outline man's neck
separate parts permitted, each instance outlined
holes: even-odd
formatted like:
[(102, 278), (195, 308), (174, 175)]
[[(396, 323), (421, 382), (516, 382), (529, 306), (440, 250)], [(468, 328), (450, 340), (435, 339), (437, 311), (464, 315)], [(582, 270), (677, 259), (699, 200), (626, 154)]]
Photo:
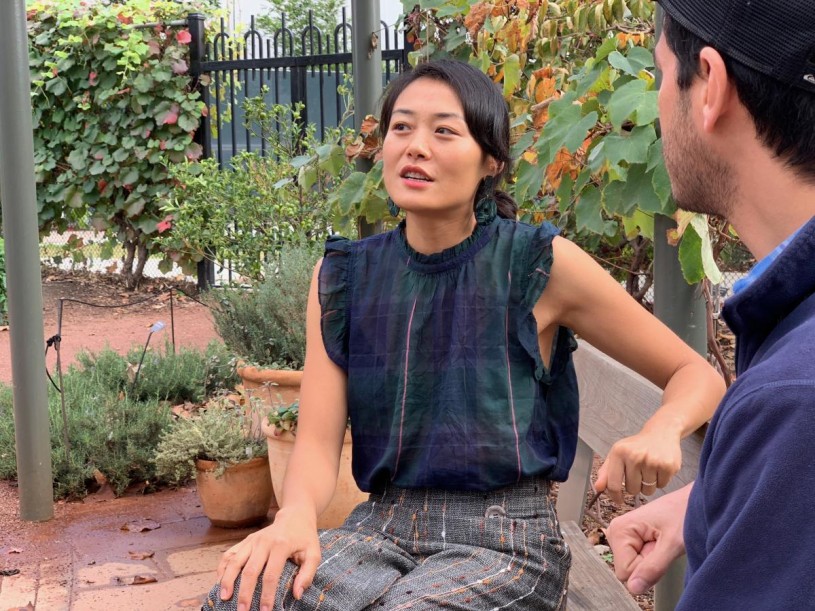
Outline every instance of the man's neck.
[(815, 185), (806, 183), (789, 169), (776, 162), (744, 168), (739, 177), (739, 188), (732, 206), (729, 220), (737, 232), (740, 238), (757, 260), (761, 259), (808, 221), (815, 215)]

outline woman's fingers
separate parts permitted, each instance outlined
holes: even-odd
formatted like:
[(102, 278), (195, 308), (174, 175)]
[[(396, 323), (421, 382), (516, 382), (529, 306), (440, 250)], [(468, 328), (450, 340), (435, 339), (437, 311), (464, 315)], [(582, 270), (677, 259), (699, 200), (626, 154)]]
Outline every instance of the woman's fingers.
[(223, 554), (217, 570), (217, 574), (220, 585), (220, 595), (222, 600), (227, 600), (231, 598), (234, 584), (242, 568), (247, 561), (251, 552), (251, 546), (246, 545), (247, 541), (245, 540), (240, 543), (232, 547)]
[(319, 544), (318, 545), (309, 547), (298, 561), (300, 567), (294, 582), (294, 595), (296, 599), (300, 600), (304, 592), (312, 583), (321, 559), (321, 554)]
[(641, 488), (640, 492), (645, 495), (649, 496), (655, 493), (658, 486), (658, 477), (655, 472), (642, 471), (640, 480), (641, 482)]

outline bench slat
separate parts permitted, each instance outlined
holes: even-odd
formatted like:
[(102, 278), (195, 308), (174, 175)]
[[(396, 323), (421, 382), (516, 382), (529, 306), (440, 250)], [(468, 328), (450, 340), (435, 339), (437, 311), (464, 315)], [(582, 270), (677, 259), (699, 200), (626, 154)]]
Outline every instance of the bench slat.
[(616, 578), (610, 568), (591, 546), (578, 525), (570, 521), (561, 521), (561, 528), (572, 552), (572, 567), (570, 571), (566, 611), (639, 611), (640, 608), (624, 587)]
[[(615, 441), (637, 433), (661, 404), (662, 391), (647, 380), (582, 340), (574, 355), (580, 394), (580, 438), (598, 454), (605, 457)], [(699, 430), (682, 441), (682, 467), (664, 491), (658, 491), (655, 496), (681, 488), (695, 479), (704, 432)]]

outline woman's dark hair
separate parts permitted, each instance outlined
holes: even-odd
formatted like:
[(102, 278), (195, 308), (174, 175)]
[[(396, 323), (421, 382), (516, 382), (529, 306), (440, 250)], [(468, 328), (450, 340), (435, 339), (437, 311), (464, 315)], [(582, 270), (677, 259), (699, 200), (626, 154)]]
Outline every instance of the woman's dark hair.
[[(720, 52), (729, 76), (734, 82), (740, 100), (750, 114), (762, 143), (770, 149), (804, 180), (815, 184), (815, 94), (782, 82), (756, 71)], [(700, 53), (705, 46), (712, 46), (687, 29), (664, 12), (663, 31), (668, 46), (677, 59), (677, 85), (680, 90), (687, 90), (700, 72)]]
[[(387, 133), (395, 102), (404, 90), (415, 81), (425, 78), (442, 82), (450, 87), (455, 93), (462, 105), (468, 130), (483, 152), (491, 156), (503, 166), (500, 173), (495, 176), (494, 188), (511, 174), (512, 159), (510, 155), (510, 125), (507, 105), (496, 85), (482, 72), (466, 63), (450, 60), (436, 60), (420, 64), (411, 70), (401, 74), (389, 84), (383, 98), (380, 120), (380, 130), (383, 138)], [(516, 219), (517, 205), (508, 194), (495, 188), (493, 194), (500, 217)], [(476, 193), (475, 203), (488, 194), (487, 186), (483, 180)]]

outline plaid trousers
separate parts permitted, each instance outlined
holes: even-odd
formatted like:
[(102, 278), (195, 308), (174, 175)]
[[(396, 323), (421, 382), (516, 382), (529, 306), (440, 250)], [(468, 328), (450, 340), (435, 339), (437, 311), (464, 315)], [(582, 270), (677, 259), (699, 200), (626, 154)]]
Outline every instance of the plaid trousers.
[[(298, 602), (291, 591), (298, 566), (288, 561), (277, 591), (274, 609), (336, 611), (413, 609), (420, 610), (444, 608), (464, 610), (531, 609), (538, 611), (564, 609), (571, 553), (562, 536), (550, 493), (550, 482), (541, 478), (527, 478), (516, 485), (486, 493), (417, 489), (391, 488), (357, 506), (340, 528), (320, 531), (322, 559), (312, 584)], [(237, 595), (222, 602), (217, 584), (204, 602), (203, 611), (237, 611)], [(251, 611), (259, 611), (260, 587), (255, 589)]]

